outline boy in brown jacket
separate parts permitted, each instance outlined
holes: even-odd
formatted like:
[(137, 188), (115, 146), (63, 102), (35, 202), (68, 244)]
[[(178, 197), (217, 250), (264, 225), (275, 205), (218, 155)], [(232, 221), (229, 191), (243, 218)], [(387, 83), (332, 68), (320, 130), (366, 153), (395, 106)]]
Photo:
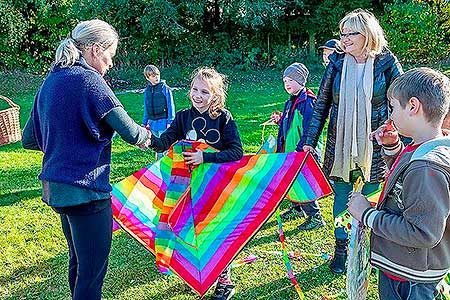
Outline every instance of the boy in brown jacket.
[(418, 68), (407, 72), (395, 79), (388, 91), (388, 96), (393, 109), (391, 119), (400, 134), (412, 138), (414, 142), (404, 148), (397, 135), (391, 133), (396, 130), (389, 123), (378, 132), (378, 140), (382, 143), (387, 162), (390, 168), (380, 200), (376, 208), (372, 208), (364, 196), (358, 193), (353, 193), (349, 205), (349, 212), (358, 220), (371, 229), (371, 264), (379, 269), (379, 300), (396, 299), (423, 300), (434, 299), (437, 294), (436, 286), (449, 270), (450, 262), (450, 138), (443, 135), (441, 127), (444, 117), (449, 109), (450, 97), (450, 80), (440, 72), (427, 68)]

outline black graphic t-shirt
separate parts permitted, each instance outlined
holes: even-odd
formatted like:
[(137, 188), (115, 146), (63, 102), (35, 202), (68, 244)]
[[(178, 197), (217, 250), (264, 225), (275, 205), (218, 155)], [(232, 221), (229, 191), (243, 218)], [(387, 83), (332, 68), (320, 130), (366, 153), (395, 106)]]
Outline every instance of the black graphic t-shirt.
[(242, 158), (243, 152), (242, 145), (237, 127), (232, 117), (231, 113), (227, 110), (223, 109), (220, 114), (216, 119), (212, 119), (207, 112), (201, 113), (194, 108), (190, 108), (177, 112), (174, 120), (168, 129), (162, 134), (160, 138), (152, 137), (151, 147), (158, 152), (162, 152), (168, 149), (174, 143), (182, 139), (192, 140), (196, 140), (204, 142), (220, 151), (216, 153), (203, 153), (204, 162), (209, 162), (218, 163), (238, 160)]

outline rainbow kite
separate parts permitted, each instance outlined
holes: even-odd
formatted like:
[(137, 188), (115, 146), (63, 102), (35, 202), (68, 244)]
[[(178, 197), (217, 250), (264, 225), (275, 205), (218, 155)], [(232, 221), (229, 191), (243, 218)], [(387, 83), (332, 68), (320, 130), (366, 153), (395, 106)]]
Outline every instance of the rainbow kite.
[(205, 144), (191, 141), (182, 141), (173, 145), (166, 156), (155, 163), (133, 174), (113, 186), (112, 199), (114, 217), (121, 227), (155, 255), (159, 270), (166, 273), (174, 273), (201, 296), (212, 286), (220, 274), (232, 261), (240, 251), (274, 212), (294, 182), (299, 181), (303, 186), (303, 194), (306, 200), (311, 197), (318, 198), (331, 193), (331, 187), (318, 166), (310, 155), (302, 153), (252, 155), (244, 156), (240, 161), (217, 164), (205, 163), (192, 169), (188, 168), (184, 162), (181, 152), (199, 149), (206, 151), (216, 151)]

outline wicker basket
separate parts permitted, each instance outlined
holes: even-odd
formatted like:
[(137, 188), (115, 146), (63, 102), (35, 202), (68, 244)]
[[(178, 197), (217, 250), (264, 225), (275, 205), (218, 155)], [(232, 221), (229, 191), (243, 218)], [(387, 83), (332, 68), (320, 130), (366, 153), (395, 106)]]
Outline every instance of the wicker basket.
[(19, 115), (20, 107), (16, 104), (6, 97), (0, 95), (0, 99), (5, 101), (12, 107), (7, 109), (0, 111), (0, 146), (16, 142), (21, 140), (21, 135), (20, 120)]

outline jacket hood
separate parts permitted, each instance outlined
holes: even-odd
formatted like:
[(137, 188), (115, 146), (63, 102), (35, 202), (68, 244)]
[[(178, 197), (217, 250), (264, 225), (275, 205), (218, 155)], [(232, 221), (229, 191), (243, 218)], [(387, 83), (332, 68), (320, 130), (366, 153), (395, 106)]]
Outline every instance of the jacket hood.
[(414, 152), (412, 156), (410, 162), (414, 161), (421, 160), (429, 161), (439, 165), (449, 171), (450, 171), (450, 137), (440, 137), (442, 138), (437, 138), (426, 142), (419, 146)]

